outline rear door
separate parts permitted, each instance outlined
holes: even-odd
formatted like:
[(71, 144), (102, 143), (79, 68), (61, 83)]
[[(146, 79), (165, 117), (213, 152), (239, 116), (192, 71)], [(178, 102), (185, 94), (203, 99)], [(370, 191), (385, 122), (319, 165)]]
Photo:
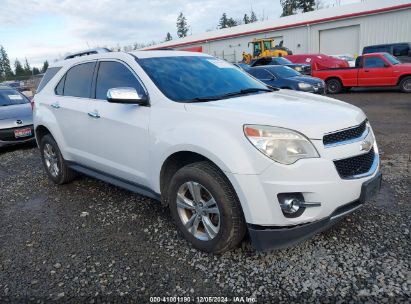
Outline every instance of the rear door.
[(118, 177), (143, 185), (147, 185), (147, 177), (149, 158), (148, 130), (150, 114), (150, 107), (130, 104), (123, 104), (109, 103), (106, 98), (109, 88), (134, 87), (140, 95), (147, 92), (139, 78), (129, 66), (123, 61), (106, 59), (99, 61), (93, 87), (92, 98), (87, 105), (87, 145), (84, 149), (92, 158), (90, 165), (94, 168)]
[(89, 163), (92, 156), (86, 152), (89, 145), (88, 123), (89, 123), (87, 112), (89, 107), (91, 88), (96, 61), (91, 61), (82, 63), (72, 66), (61, 79), (55, 89), (56, 95), (50, 106), (55, 115), (59, 125), (61, 133), (66, 145), (65, 152), (69, 154), (74, 161), (81, 163)]
[(379, 56), (367, 56), (363, 58), (363, 68), (359, 69), (358, 78), (358, 82), (359, 86), (390, 86), (395, 85), (395, 80), (393, 74), (392, 67), (383, 59)]

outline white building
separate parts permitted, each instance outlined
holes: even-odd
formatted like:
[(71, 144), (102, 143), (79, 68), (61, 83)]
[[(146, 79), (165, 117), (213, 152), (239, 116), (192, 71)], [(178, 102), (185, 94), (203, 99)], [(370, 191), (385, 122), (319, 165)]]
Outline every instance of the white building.
[(312, 53), (339, 54), (346, 53), (356, 55), (361, 54), (363, 46), (375, 44), (399, 42), (411, 42), (411, 0), (369, 0), (364, 2), (319, 10), (312, 12), (249, 24), (193, 35), (180, 39), (167, 42), (151, 47), (150, 49), (163, 48), (188, 49), (192, 48), (234, 62), (242, 60), (242, 51), (251, 52), (251, 47), (247, 44), (254, 38), (274, 38), (276, 44), (283, 40), (285, 46), (292, 50), (294, 54)]

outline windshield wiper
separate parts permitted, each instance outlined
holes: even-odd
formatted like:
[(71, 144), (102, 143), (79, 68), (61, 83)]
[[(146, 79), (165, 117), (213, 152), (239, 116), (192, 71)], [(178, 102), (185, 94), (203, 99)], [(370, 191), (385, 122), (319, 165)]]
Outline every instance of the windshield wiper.
[(250, 94), (248, 93), (263, 92), (271, 92), (277, 89), (265, 88), (246, 88), (248, 89), (243, 89), (239, 91), (227, 93), (222, 96), (223, 98), (228, 97), (236, 96), (241, 95)]
[(269, 87), (271, 88), (253, 88), (243, 89), (239, 91), (227, 93), (219, 96), (203, 97), (197, 97), (190, 100), (189, 100), (183, 101), (187, 103), (201, 102), (214, 101), (240, 95), (243, 95), (256, 92), (270, 92), (279, 90), (273, 87)]
[(218, 96), (214, 96), (216, 97), (197, 97), (190, 100), (189, 100), (183, 101), (187, 103), (202, 102), (213, 101), (222, 99), (222, 97)]

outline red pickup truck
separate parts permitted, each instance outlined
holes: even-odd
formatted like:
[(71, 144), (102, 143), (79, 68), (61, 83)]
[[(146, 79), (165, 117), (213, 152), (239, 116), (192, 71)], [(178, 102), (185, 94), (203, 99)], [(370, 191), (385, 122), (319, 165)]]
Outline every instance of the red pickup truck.
[(324, 80), (326, 84), (327, 92), (333, 94), (339, 93), (344, 90), (348, 90), (353, 87), (392, 87), (399, 86), (402, 92), (411, 93), (411, 64), (407, 63), (402, 63), (393, 56), (387, 53), (372, 53), (357, 57), (355, 67), (351, 68), (324, 69), (322, 70), (312, 71), (312, 76), (320, 78)]

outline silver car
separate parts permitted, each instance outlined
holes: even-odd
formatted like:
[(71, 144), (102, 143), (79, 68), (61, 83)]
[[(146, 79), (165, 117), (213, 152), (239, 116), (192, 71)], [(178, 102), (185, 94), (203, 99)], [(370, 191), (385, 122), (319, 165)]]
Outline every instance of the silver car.
[(18, 91), (10, 87), (0, 85), (0, 147), (29, 142), (34, 142), (34, 135), (32, 111), (30, 100)]

